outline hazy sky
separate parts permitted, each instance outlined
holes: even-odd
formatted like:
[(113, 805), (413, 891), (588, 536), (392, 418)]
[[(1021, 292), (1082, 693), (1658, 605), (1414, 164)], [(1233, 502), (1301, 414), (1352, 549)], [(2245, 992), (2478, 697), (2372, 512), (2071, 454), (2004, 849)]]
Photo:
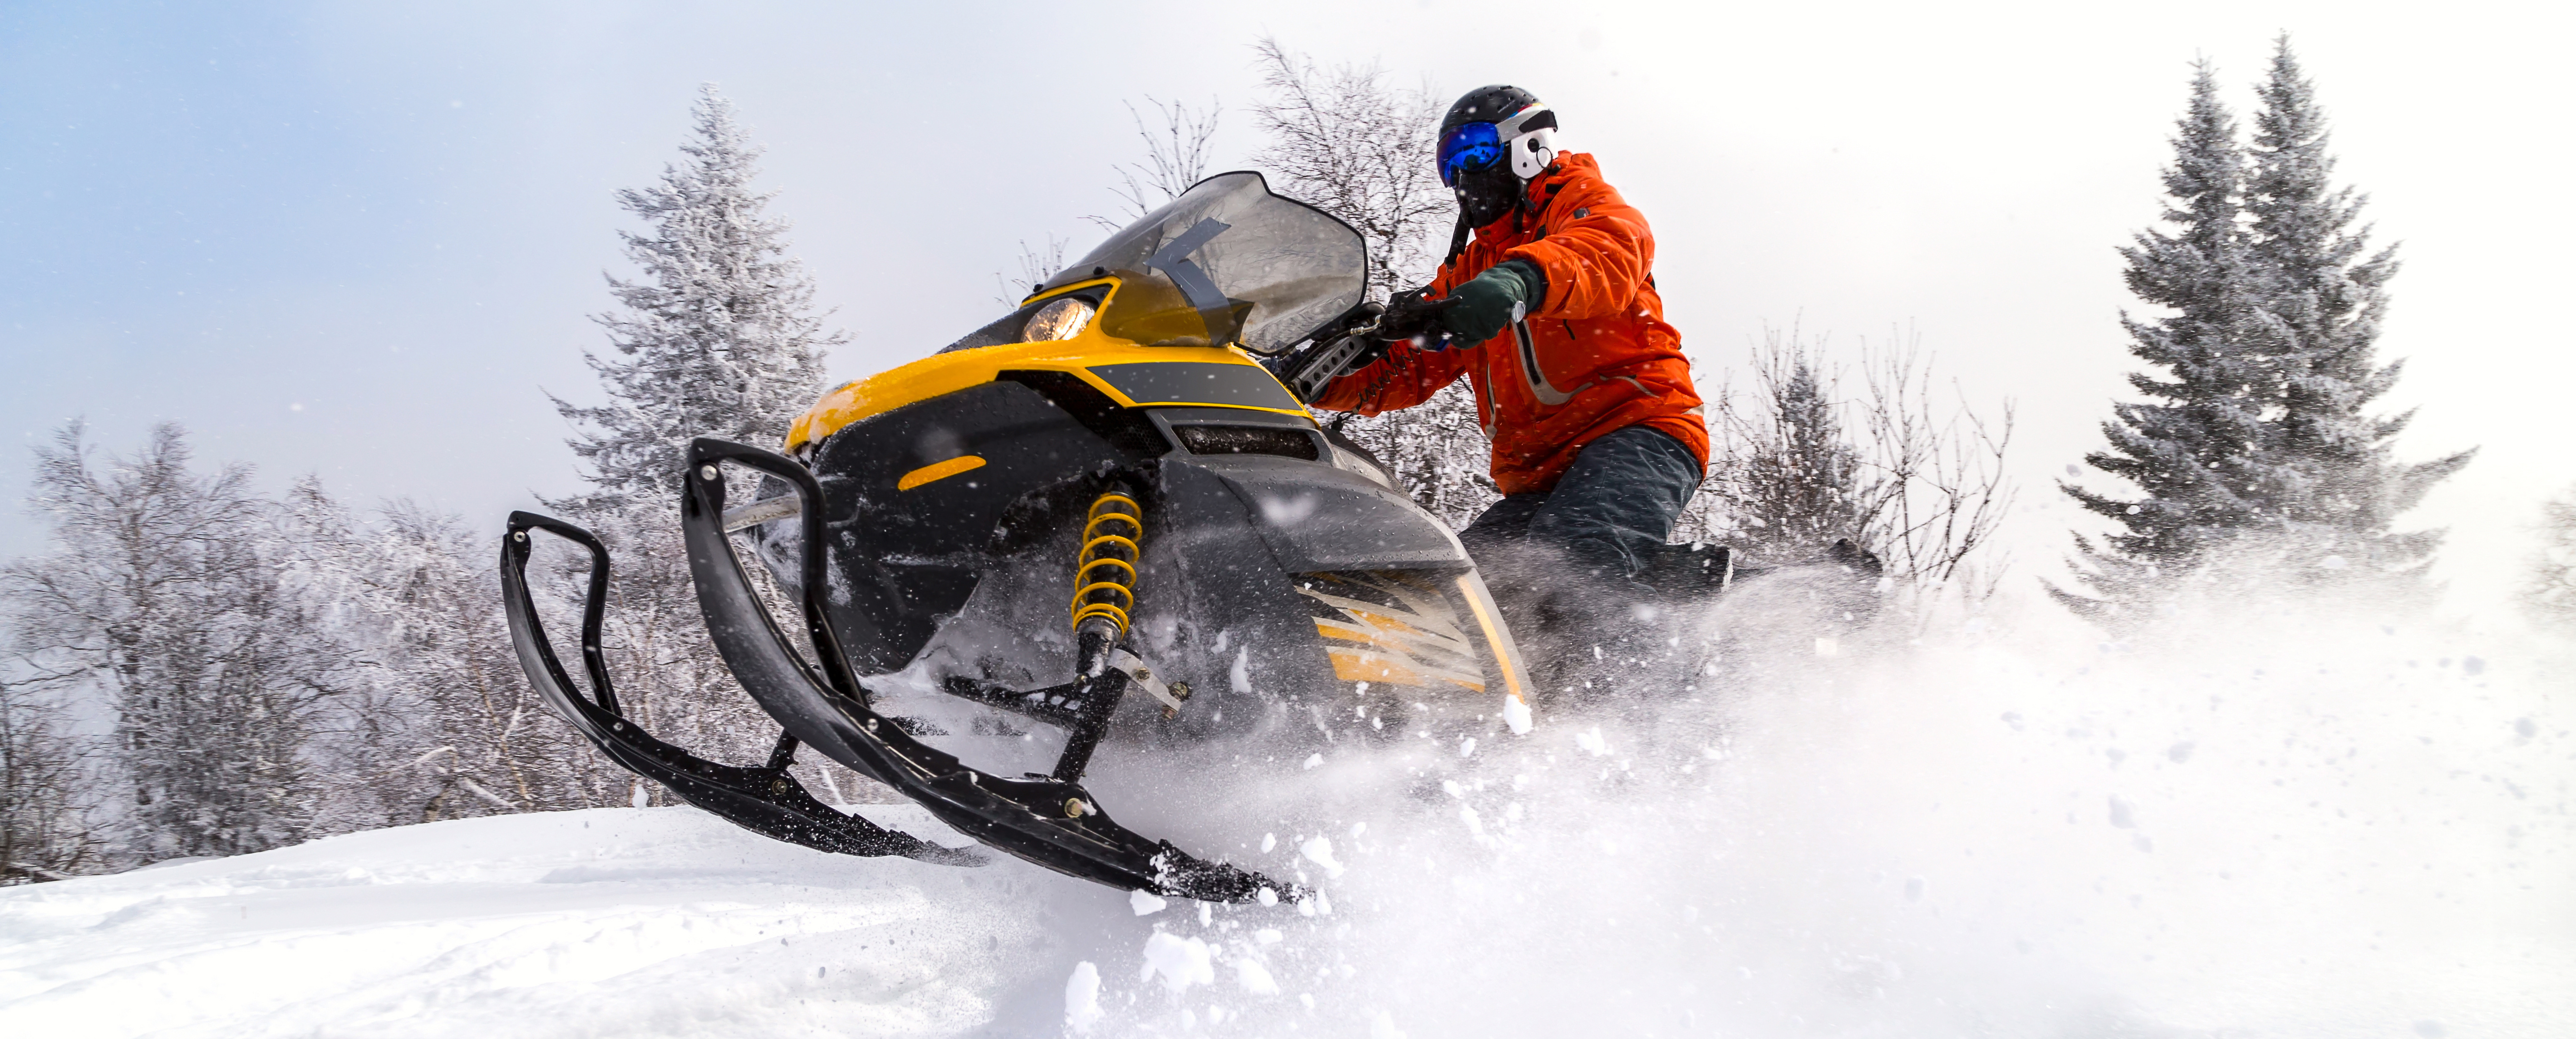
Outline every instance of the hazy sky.
[[(2493, 589), (2528, 546), (2538, 498), (2576, 479), (2563, 425), (2576, 365), (2560, 301), (2571, 276), (2568, 15), (2540, 5), (2148, 4), (2077, 16), (2075, 6), (1394, 3), (1281, 5), (796, 4), (0, 5), (0, 357), (0, 413), (26, 444), (83, 415), (104, 447), (130, 451), (150, 422), (174, 418), (195, 430), (204, 460), (254, 462), (273, 486), (309, 470), (357, 501), (404, 494), (490, 520), (575, 478), (546, 390), (587, 400), (604, 270), (619, 270), (613, 189), (647, 182), (675, 153), (697, 83), (720, 82), (768, 150), (765, 180), (850, 344), (830, 360), (835, 377), (858, 377), (925, 353), (986, 319), (1021, 240), (1096, 240), (1083, 215), (1114, 211), (1111, 168), (1138, 150), (1122, 101), (1174, 97), (1225, 104), (1220, 168), (1238, 165), (1255, 143), (1253, 41), (1265, 32), (1326, 62), (1374, 60), (1447, 96), (1493, 80), (1527, 86), (1560, 110), (1566, 144), (1598, 155), (1609, 177), (1654, 223), (1659, 281), (1706, 385), (1724, 378), (1767, 324), (1826, 334), (1842, 353), (1909, 327), (1976, 402), (2017, 401), (2022, 502), (2012, 530), (2025, 573), (2049, 572), (2073, 516), (2049, 483), (2101, 439), (2095, 426), (2126, 391), (2117, 246), (2158, 211), (2157, 175), (2195, 56), (2213, 58), (2242, 114), (2276, 31), (2290, 30), (2333, 118), (2341, 178), (2370, 193), (2380, 240), (2405, 243), (2383, 354), (2411, 359), (2389, 408), (2422, 407), (2404, 456), (2484, 448), (2413, 520), (2454, 529), (2444, 571), (2464, 591)], [(40, 527), (13, 512), (0, 521), (0, 554), (39, 548)], [(0, 495), (25, 487), (27, 455), (0, 451)]]

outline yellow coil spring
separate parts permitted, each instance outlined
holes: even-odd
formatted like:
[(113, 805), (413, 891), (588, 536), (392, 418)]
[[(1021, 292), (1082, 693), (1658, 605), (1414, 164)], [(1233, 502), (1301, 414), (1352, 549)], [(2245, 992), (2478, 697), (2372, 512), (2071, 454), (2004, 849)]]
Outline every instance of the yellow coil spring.
[[(1071, 623), (1078, 631), (1086, 619), (1095, 616), (1106, 618), (1123, 637), (1135, 606), (1134, 588), (1138, 577), (1136, 564), (1141, 558), (1141, 506), (1132, 498), (1114, 491), (1099, 495), (1087, 512), (1075, 582), (1076, 588), (1071, 605)], [(1123, 550), (1124, 557), (1112, 553)]]

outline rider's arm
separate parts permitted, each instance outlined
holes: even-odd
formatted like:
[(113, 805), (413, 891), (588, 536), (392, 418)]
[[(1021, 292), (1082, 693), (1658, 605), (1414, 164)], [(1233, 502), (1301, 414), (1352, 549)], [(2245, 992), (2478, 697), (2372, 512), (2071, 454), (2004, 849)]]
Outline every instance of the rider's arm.
[[(1482, 356), (1475, 348), (1457, 348), (1436, 352), (1423, 351), (1403, 343), (1396, 343), (1380, 359), (1331, 383), (1324, 394), (1309, 406), (1320, 410), (1351, 411), (1367, 416), (1421, 404), (1469, 370), (1472, 356)], [(1463, 255), (1450, 258), (1437, 270), (1428, 288), (1431, 296), (1440, 297), (1494, 261), (1480, 243), (1471, 243)]]
[(1508, 250), (1507, 257), (1531, 260), (1541, 268), (1547, 288), (1545, 296), (1530, 316), (1575, 319), (1605, 316), (1631, 305), (1652, 268), (1653, 238), (1642, 214), (1599, 181), (1593, 181), (1562, 193), (1548, 205), (1546, 234), (1542, 239)]
[(1391, 346), (1385, 356), (1333, 382), (1311, 406), (1319, 410), (1353, 411), (1366, 416), (1421, 404), (1467, 371), (1469, 350), (1463, 348), (1430, 353), (1402, 343)]

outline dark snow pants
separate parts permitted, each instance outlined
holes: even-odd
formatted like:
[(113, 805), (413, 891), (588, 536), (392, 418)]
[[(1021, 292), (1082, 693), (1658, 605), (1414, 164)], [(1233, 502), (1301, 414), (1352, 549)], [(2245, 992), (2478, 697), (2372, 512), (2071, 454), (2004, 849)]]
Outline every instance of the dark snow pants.
[[(1458, 537), (1482, 570), (1497, 571), (1511, 584), (1532, 576), (1519, 572), (1534, 567), (1570, 566), (1575, 572), (1555, 576), (1592, 587), (1634, 585), (1636, 576), (1664, 541), (1705, 475), (1701, 463), (1681, 441), (1648, 426), (1631, 426), (1593, 440), (1580, 451), (1573, 465), (1550, 491), (1508, 495), (1476, 518)], [(1554, 549), (1557, 559), (1522, 560), (1531, 548)]]

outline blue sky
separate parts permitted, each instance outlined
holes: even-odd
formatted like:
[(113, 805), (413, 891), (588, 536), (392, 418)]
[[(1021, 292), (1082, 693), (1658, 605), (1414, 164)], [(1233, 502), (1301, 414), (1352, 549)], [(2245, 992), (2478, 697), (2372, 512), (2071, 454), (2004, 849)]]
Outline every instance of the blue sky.
[[(2156, 212), (2156, 170), (2195, 55), (2214, 57), (2242, 109), (2275, 31), (2291, 29), (2335, 119), (2342, 175), (2371, 193), (2382, 240), (2406, 241), (2385, 352), (2413, 358), (2391, 407), (2423, 406), (2406, 456), (2485, 445), (2483, 457), (2418, 515), (2456, 530), (2446, 573), (2477, 586), (2521, 551), (2538, 497), (2576, 479), (2557, 417), (2576, 366), (2563, 310), (2570, 230), (2566, 15), (2518, 6), (2175, 4), (2079, 16), (2068, 6), (1487, 4), (1218, 5), (508, 4), (0, 4), (0, 355), (10, 364), (0, 414), (23, 445), (82, 415), (107, 449), (130, 450), (150, 422), (174, 418), (195, 430), (204, 460), (254, 462), (272, 485), (309, 470), (358, 502), (401, 495), (490, 518), (575, 479), (546, 390), (585, 400), (604, 271), (617, 271), (615, 189), (648, 181), (675, 153), (696, 84), (718, 81), (769, 149), (766, 181), (850, 344), (831, 360), (835, 377), (858, 377), (916, 356), (982, 321), (1022, 239), (1091, 241), (1085, 214), (1113, 211), (1110, 167), (1136, 150), (1122, 102), (1152, 96), (1224, 101), (1223, 166), (1238, 165), (1255, 142), (1251, 42), (1266, 31), (1324, 61), (1373, 60), (1448, 93), (1503, 79), (1536, 89), (1657, 227), (1659, 279), (1707, 384), (1722, 381), (1766, 323), (1828, 334), (1838, 351), (1909, 325), (1974, 400), (2020, 402), (2023, 561), (2042, 573), (2074, 518), (2046, 483), (2100, 440), (2094, 428), (2123, 390), (2117, 246)], [(40, 548), (41, 528), (12, 512), (0, 518), (0, 555)], [(14, 498), (28, 471), (24, 448), (0, 452), (0, 488)]]

